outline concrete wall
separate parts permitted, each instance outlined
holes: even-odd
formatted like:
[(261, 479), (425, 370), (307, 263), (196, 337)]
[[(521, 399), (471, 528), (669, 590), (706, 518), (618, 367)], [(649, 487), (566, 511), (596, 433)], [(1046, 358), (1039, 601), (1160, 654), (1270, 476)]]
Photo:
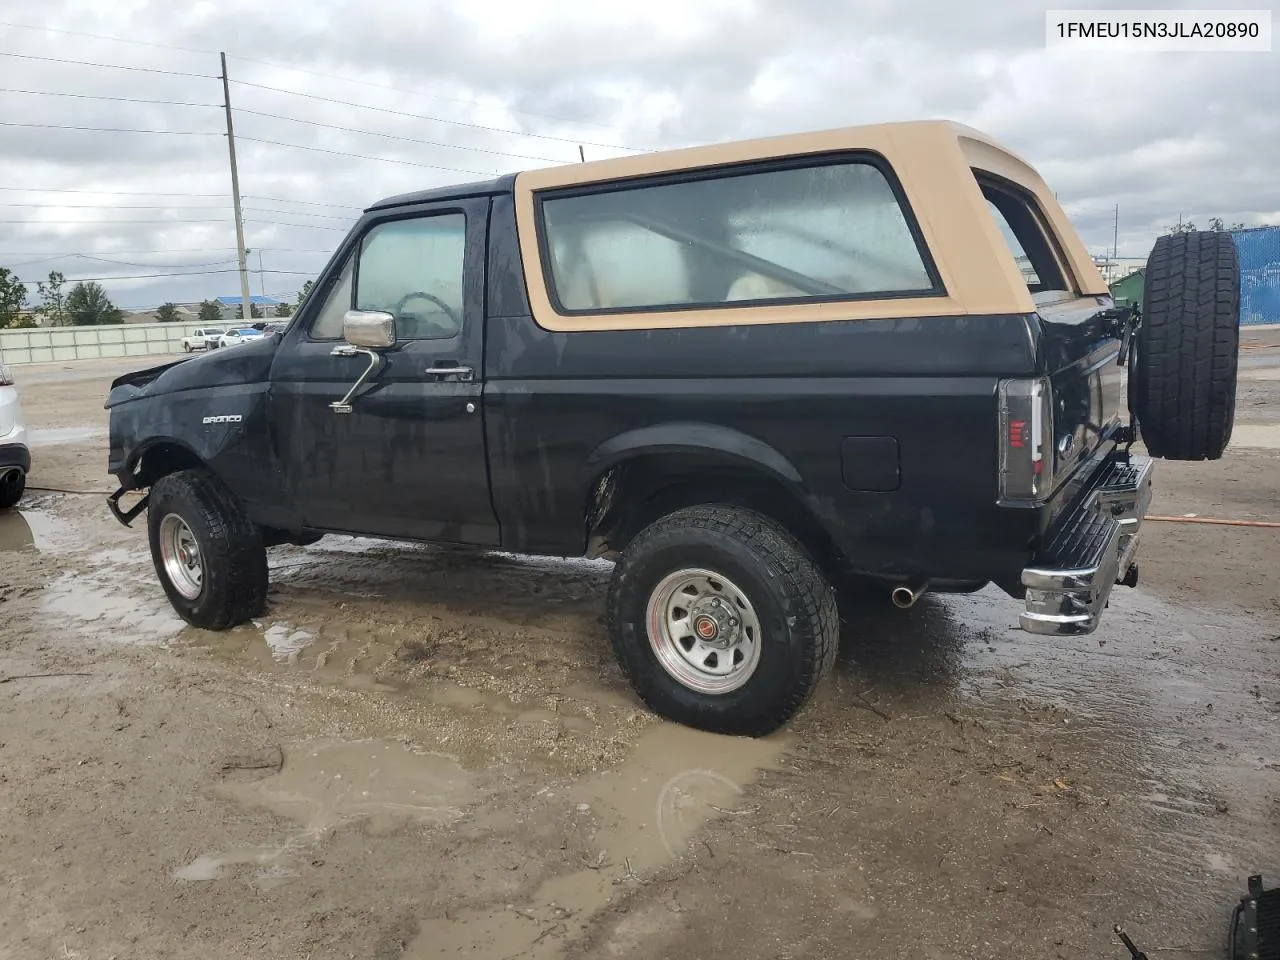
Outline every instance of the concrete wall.
[(169, 322), (159, 323), (0, 330), (0, 363), (17, 364), (103, 358), (173, 354), (182, 352), (182, 339), (200, 327), (200, 323)]

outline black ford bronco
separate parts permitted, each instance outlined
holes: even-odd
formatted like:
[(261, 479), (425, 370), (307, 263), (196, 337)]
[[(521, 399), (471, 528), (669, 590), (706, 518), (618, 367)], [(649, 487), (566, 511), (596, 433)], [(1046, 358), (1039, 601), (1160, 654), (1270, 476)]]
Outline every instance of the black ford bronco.
[(925, 591), (972, 591), (993, 583), (1020, 602), (1019, 624), (1033, 634), (1080, 635), (1095, 629), (1115, 583), (1135, 584), (1137, 534), (1150, 500), (1153, 458), (1220, 458), (1234, 423), (1239, 275), (1230, 235), (1196, 232), (1160, 238), (1149, 258), (1143, 314), (1117, 304), (1052, 192), (1029, 165), (972, 128), (932, 121), (852, 128), (568, 165), (387, 199), (365, 211), (286, 328), (263, 339), (124, 376), (111, 386), (109, 469), (121, 483), (108, 505), (126, 525), (145, 509), (156, 574), (178, 614), (202, 629), (227, 629), (263, 612), (268, 547), (311, 543), (330, 532), (615, 560), (606, 616), (614, 653), (641, 698), (659, 714), (706, 730), (759, 736), (787, 723), (832, 665), (838, 643), (837, 588), (876, 582), (904, 608)]

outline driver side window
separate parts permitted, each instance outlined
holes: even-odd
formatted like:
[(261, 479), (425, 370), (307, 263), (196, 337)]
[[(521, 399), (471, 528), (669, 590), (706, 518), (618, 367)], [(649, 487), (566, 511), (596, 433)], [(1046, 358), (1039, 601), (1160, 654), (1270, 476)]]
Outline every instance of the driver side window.
[(384, 223), (373, 228), (362, 240), (357, 271), (355, 301), (356, 309), (388, 312), (395, 316), (397, 341), (450, 339), (460, 334), (463, 318), (463, 286), (466, 220), (462, 213), (446, 214)]

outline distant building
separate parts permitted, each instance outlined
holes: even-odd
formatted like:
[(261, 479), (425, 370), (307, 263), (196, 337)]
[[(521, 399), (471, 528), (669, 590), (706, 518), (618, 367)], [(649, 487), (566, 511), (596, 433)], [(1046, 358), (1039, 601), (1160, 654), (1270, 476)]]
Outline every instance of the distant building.
[(1104, 279), (1109, 285), (1145, 268), (1146, 264), (1146, 258), (1122, 258), (1103, 255), (1094, 255), (1093, 259)]
[[(214, 298), (220, 307), (223, 321), (227, 322), (242, 319), (243, 307), (243, 296), (222, 296)], [(275, 308), (284, 301), (275, 298), (259, 295), (251, 295), (250, 302), (260, 310), (264, 317), (273, 316), (275, 312)], [(200, 305), (196, 304), (197, 311)]]
[[(123, 323), (127, 324), (146, 323), (153, 323), (158, 322), (157, 312), (158, 308), (144, 310), (125, 311)], [(198, 305), (193, 306), (188, 304), (174, 304), (178, 315), (176, 322), (188, 323), (198, 320)]]

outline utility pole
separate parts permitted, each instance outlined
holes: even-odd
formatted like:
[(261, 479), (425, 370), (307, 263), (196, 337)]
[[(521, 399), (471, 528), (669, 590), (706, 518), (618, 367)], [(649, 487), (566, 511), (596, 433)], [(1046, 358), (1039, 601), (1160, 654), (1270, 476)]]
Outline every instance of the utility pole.
[(228, 78), (225, 51), (220, 54), (221, 68), (221, 77), (224, 93), (224, 105), (226, 121), (237, 245), (238, 261), (241, 285), (243, 318), (247, 323), (251, 316), (251, 301), (240, 196)]
[(262, 259), (262, 250), (260, 247), (257, 251), (258, 258), (260, 285), (260, 291), (264, 298), (265, 296), (265, 280)]
[(1115, 207), (1115, 216), (1113, 238), (1113, 260), (1118, 260), (1118, 202)]

